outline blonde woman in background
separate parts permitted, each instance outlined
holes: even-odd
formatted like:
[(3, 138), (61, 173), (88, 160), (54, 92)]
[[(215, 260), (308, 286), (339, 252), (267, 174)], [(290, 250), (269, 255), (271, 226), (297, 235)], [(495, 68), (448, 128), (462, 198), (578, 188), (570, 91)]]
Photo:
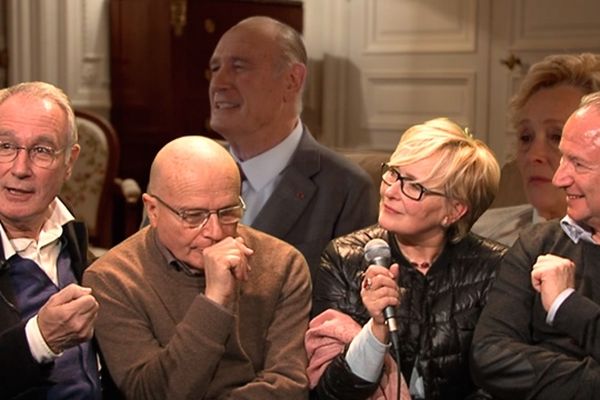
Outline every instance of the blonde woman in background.
[(512, 124), (516, 133), (516, 160), (525, 193), (529, 203), (508, 207), (493, 208), (484, 213), (473, 227), (473, 232), (509, 245), (514, 243), (522, 229), (534, 223), (565, 216), (566, 204), (564, 191), (552, 185), (552, 178), (559, 164), (560, 156), (558, 146), (566, 120), (578, 106), (582, 97), (587, 94), (600, 90), (600, 55), (587, 53), (577, 55), (567, 54), (549, 56), (532, 66), (522, 82), (510, 105)]

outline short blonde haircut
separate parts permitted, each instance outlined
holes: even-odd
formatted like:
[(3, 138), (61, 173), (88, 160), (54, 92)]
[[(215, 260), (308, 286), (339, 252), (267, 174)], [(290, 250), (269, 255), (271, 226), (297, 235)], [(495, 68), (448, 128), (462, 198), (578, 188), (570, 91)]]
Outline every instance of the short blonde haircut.
[(500, 176), (500, 168), (496, 159), (490, 149), (481, 141), (475, 138), (452, 121), (446, 118), (438, 118), (410, 127), (402, 136), (398, 145), (390, 159), (389, 165), (400, 167), (415, 163), (436, 154), (441, 155), (437, 164), (422, 179), (432, 185), (431, 189), (441, 190), (448, 198), (456, 200), (466, 205), (467, 209), (465, 215), (448, 228), (448, 237), (453, 242), (457, 242), (467, 235), (472, 225), (490, 205), (498, 192)]

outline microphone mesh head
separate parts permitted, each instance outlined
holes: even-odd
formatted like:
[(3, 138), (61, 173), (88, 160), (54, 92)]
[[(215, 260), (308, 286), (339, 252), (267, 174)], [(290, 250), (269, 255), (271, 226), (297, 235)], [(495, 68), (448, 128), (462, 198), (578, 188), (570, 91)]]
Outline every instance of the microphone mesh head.
[(364, 256), (366, 261), (371, 264), (377, 259), (381, 260), (385, 260), (388, 265), (391, 259), (391, 253), (389, 245), (384, 239), (376, 238), (371, 240), (366, 244), (364, 248), (365, 252)]

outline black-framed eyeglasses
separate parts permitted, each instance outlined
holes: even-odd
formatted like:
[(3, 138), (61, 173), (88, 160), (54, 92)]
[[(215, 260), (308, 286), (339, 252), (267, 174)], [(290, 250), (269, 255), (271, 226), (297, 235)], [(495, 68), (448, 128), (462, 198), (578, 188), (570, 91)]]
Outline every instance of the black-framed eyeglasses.
[(224, 225), (228, 225), (236, 223), (240, 221), (246, 207), (243, 199), (239, 196), (239, 204), (216, 210), (197, 209), (179, 210), (170, 205), (156, 195), (152, 194), (148, 194), (181, 219), (182, 223), (188, 228), (193, 229), (201, 229), (206, 225), (211, 214), (216, 214), (220, 224)]
[(56, 150), (51, 147), (42, 145), (37, 145), (29, 147), (22, 146), (9, 142), (0, 141), (0, 163), (7, 163), (15, 160), (20, 150), (25, 150), (27, 153), (29, 158), (33, 164), (41, 168), (51, 168), (58, 155), (65, 151), (65, 148)]
[(409, 198), (416, 201), (420, 201), (425, 194), (430, 195), (434, 195), (446, 197), (444, 193), (435, 191), (427, 188), (408, 177), (402, 175), (398, 170), (386, 163), (382, 163), (381, 168), (382, 181), (389, 186), (390, 186), (399, 181), (400, 181), (400, 187), (403, 194)]

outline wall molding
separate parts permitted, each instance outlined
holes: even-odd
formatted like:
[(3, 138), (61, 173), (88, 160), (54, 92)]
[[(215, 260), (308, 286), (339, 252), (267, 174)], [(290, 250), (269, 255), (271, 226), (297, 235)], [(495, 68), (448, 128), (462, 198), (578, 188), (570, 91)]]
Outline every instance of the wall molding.
[[(440, 52), (474, 52), (476, 48), (477, 17), (477, 0), (467, 0), (451, 1), (443, 0), (411, 3), (388, 0), (365, 0), (365, 6), (366, 24), (364, 54), (394, 54)], [(420, 8), (418, 21), (410, 11), (415, 8)], [(447, 16), (454, 15), (453, 19)]]
[[(571, 2), (560, 0), (515, 0), (512, 12), (513, 36), (511, 42), (511, 49), (515, 51), (523, 50), (532, 51), (538, 51), (562, 49), (597, 49), (600, 42), (600, 27), (597, 16), (600, 12), (600, 2), (587, 2), (586, 6), (590, 11), (583, 14), (579, 12), (570, 13), (575, 5)], [(554, 12), (543, 13), (539, 12), (540, 7), (546, 7)], [(557, 30), (561, 31), (560, 35), (556, 35)]]
[(415, 124), (441, 116), (448, 117), (464, 127), (474, 120), (475, 110), (475, 95), (477, 76), (476, 70), (447, 70), (429, 71), (365, 70), (362, 83), (364, 96), (365, 112), (361, 119), (361, 128), (369, 133), (371, 143), (376, 143), (379, 148), (393, 149), (397, 144), (400, 133)]

